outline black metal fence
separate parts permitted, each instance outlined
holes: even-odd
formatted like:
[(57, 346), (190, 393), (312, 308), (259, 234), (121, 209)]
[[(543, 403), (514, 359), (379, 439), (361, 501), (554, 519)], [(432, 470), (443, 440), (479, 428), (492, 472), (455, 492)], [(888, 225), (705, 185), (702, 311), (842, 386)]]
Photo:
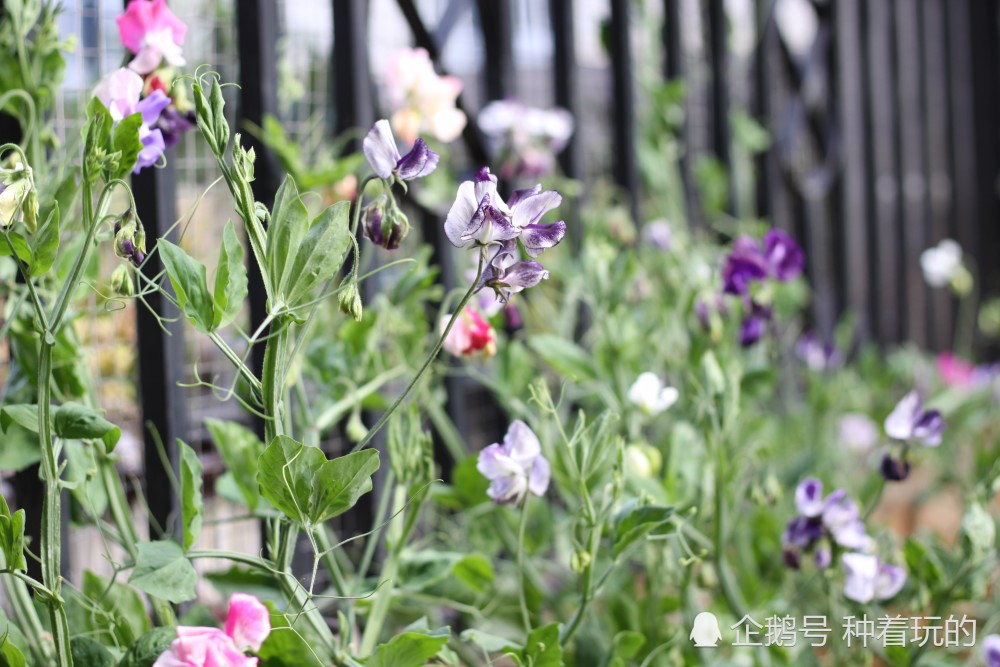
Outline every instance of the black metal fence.
[[(546, 0), (440, 0), (332, 0), (326, 110), (329, 138), (351, 127), (366, 127), (378, 117), (378, 98), (369, 65), (387, 11), (404, 20), (415, 46), (425, 47), (441, 68), (441, 55), (460, 21), (471, 18), (483, 51), (482, 70), (459, 101), (470, 113), (492, 99), (526, 95), (528, 86), (513, 47), (527, 12), (546, 27), (549, 58), (531, 67), (531, 85), (549, 97), (529, 101), (566, 107), (588, 129), (575, 133), (559, 160), (567, 176), (587, 180), (607, 161), (616, 182), (629, 194), (636, 223), (643, 223), (642, 181), (635, 150), (637, 105), (650, 102), (648, 92), (637, 86), (638, 65), (654, 56), (663, 79), (684, 79), (688, 91), (681, 134), (686, 150), (680, 161), (689, 223), (701, 222), (695, 163), (707, 154), (729, 171), (734, 161), (733, 113), (742, 110), (756, 118), (773, 140), (757, 158), (751, 214), (765, 217), (804, 240), (815, 298), (813, 317), (817, 329), (829, 333), (839, 315), (854, 313), (863, 335), (889, 343), (908, 339), (939, 349), (951, 340), (955, 304), (944, 292), (930, 292), (919, 273), (918, 253), (942, 238), (953, 237), (975, 258), (985, 290), (996, 291), (1000, 277), (1000, 201), (998, 197), (1000, 82), (999, 0), (745, 0), (743, 15), (729, 14), (735, 4), (717, 0)], [(192, 434), (190, 391), (179, 386), (188, 353), (180, 323), (167, 334), (145, 310), (137, 308), (138, 371), (146, 469), (143, 482), (154, 516), (162, 521), (177, 504), (155, 451), (154, 429), (166, 444)], [(237, 0), (215, 15), (231, 22), (215, 26), (213, 39), (225, 41), (235, 49), (240, 89), (234, 96), (238, 124), (260, 124), (266, 114), (280, 115), (278, 56), (282, 38), (279, 11), (297, 0)], [(167, 168), (147, 171), (133, 180), (140, 217), (154, 239), (178, 217), (175, 156), (168, 152)], [(251, 135), (243, 135), (257, 150), (255, 197), (268, 204), (282, 174), (275, 157)], [(606, 63), (579, 62), (581, 26), (606, 36)], [(424, 240), (434, 245), (448, 280), (451, 256), (437, 218), (425, 215)], [(488, 150), (471, 120), (462, 138), (470, 167), (488, 161)], [(266, 315), (259, 278), (251, 281), (250, 327), (253, 331)], [(656, 46), (636, 40), (651, 18), (663, 22)], [(26, 495), (38, 479), (30, 470), (19, 476)], [(737, 212), (736, 184), (730, 182), (727, 209)], [(607, 18), (603, 26), (581, 22), (582, 14)], [(588, 143), (597, 136), (605, 149), (596, 152)], [(307, 12), (318, 2), (299, 0)]]

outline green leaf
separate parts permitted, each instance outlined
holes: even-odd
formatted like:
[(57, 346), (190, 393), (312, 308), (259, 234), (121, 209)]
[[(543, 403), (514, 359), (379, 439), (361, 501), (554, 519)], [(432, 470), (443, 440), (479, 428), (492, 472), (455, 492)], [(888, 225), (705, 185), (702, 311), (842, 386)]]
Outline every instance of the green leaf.
[(300, 622), (293, 628), (284, 614), (275, 611), (274, 604), (269, 602), (266, 605), (271, 613), (271, 632), (256, 655), (266, 667), (323, 667), (331, 662), (323, 659), (322, 643), (312, 635), (306, 624)]
[(5, 567), (12, 570), (26, 570), (27, 566), (23, 551), (24, 547), (24, 537), (25, 513), (23, 509), (18, 510), (12, 515), (5, 499), (0, 495), (0, 550), (3, 554)]
[(117, 664), (110, 651), (98, 641), (90, 637), (81, 635), (72, 637), (71, 642), (71, 653), (74, 665), (82, 667), (113, 667)]
[(38, 406), (34, 404), (12, 404), (0, 408), (0, 431), (6, 432), (11, 424), (15, 424), (34, 433), (38, 433)]
[(71, 618), (70, 625), (77, 632), (89, 632), (96, 637), (106, 632), (113, 634), (119, 644), (129, 646), (150, 629), (150, 621), (144, 604), (136, 589), (121, 583), (111, 581), (86, 570), (83, 581), (82, 594), (73, 592), (71, 599), (78, 612)]
[(446, 627), (427, 634), (412, 632), (406, 632), (396, 635), (389, 642), (378, 647), (372, 656), (364, 663), (368, 667), (422, 667), (442, 649), (448, 643), (450, 632)]
[(922, 583), (932, 590), (938, 588), (944, 580), (940, 559), (928, 548), (916, 540), (908, 539), (904, 546), (903, 553), (905, 562), (911, 578)]
[(264, 451), (264, 446), (253, 432), (234, 422), (224, 421), (208, 418), (205, 423), (218, 452), (235, 482), (249, 509), (256, 510), (261, 502), (260, 492), (257, 480), (258, 466), (258, 459)]
[(340, 269), (351, 242), (349, 226), (349, 202), (343, 201), (328, 207), (312, 224), (301, 245), (297, 250), (288, 277), (287, 301), (289, 305), (297, 305), (307, 297), (315, 287), (336, 275)]
[(611, 650), (604, 664), (608, 667), (626, 667), (630, 659), (634, 658), (645, 643), (646, 639), (642, 633), (634, 631), (620, 631), (614, 636)]
[(529, 339), (529, 345), (555, 371), (566, 378), (579, 381), (596, 379), (597, 375), (591, 355), (578, 345), (560, 336), (543, 334), (534, 336)]
[[(14, 251), (20, 261), (30, 266), (32, 262), (32, 253), (28, 243), (22, 235), (16, 232), (5, 232), (8, 239), (10, 240), (10, 245), (5, 241), (0, 242), (0, 256), (11, 256), (11, 250), (10, 246), (13, 245)], [(2, 222), (2, 214), (0, 214), (0, 222)]]
[(465, 554), (423, 549), (418, 551), (408, 551), (404, 553), (401, 569), (401, 578), (406, 588), (420, 591), (454, 578), (478, 593), (486, 592), (494, 580), (494, 572), (489, 560), (479, 554)]
[(142, 147), (139, 131), (142, 124), (142, 118), (141, 113), (133, 113), (123, 119), (113, 127), (111, 134), (111, 151), (120, 153), (117, 170), (111, 175), (112, 179), (123, 178), (129, 174), (135, 166)]
[(101, 439), (110, 451), (117, 443), (121, 435), (121, 430), (94, 410), (82, 404), (71, 402), (66, 402), (58, 407), (53, 413), (53, 424), (56, 435), (65, 439)]
[(215, 78), (210, 93), (210, 102), (211, 110), (214, 122), (215, 140), (220, 152), (224, 151), (227, 145), (229, 137), (229, 128), (225, 118), (224, 108), (225, 104), (219, 80)]
[(175, 603), (184, 602), (196, 598), (197, 574), (180, 545), (170, 540), (162, 540), (151, 542), (139, 542), (135, 567), (128, 582), (150, 595)]
[(213, 586), (223, 598), (227, 599), (234, 593), (240, 592), (253, 595), (266, 604), (270, 602), (284, 606), (286, 600), (281, 590), (281, 586), (277, 577), (271, 573), (255, 569), (232, 566), (228, 570), (203, 574), (205, 579), (209, 580)]
[(23, 470), (41, 460), (41, 453), (38, 436), (16, 425), (12, 425), (7, 430), (2, 439), (2, 447), (0, 447), (0, 470), (14, 472)]
[(214, 308), (212, 297), (207, 288), (206, 268), (178, 246), (165, 239), (157, 240), (157, 247), (181, 309), (198, 330), (207, 333), (213, 330), (214, 316)]
[(525, 646), (520, 653), (521, 663), (533, 667), (563, 667), (562, 648), (559, 642), (559, 623), (555, 623), (533, 630), (529, 635)]
[(15, 646), (7, 640), (7, 635), (4, 634), (0, 643), (0, 667), (26, 667), (27, 663), (23, 653)]
[(318, 524), (345, 512), (356, 504), (359, 497), (372, 489), (371, 477), (379, 466), (378, 451), (364, 450), (330, 460), (318, 448), (305, 446), (286, 436), (278, 436), (265, 450), (259, 461), (258, 479), (261, 495), (291, 519), (306, 526)]
[(214, 310), (213, 329), (228, 326), (238, 315), (248, 294), (248, 280), (246, 266), (244, 262), (244, 248), (236, 233), (233, 223), (230, 219), (224, 228), (219, 260), (215, 277), (214, 296)]
[(60, 216), (58, 204), (54, 203), (53, 207), (46, 220), (39, 228), (33, 236), (32, 259), (29, 273), (31, 277), (36, 277), (44, 274), (51, 268), (55, 261), (59, 244), (60, 222)]
[(95, 449), (75, 440), (69, 440), (64, 443), (64, 450), (67, 468), (64, 476), (67, 482), (72, 484), (72, 493), (73, 497), (85, 511), (84, 520), (92, 516), (103, 516), (107, 507), (107, 496), (104, 485), (98, 470), (97, 460), (95, 456)]
[(183, 544), (184, 550), (189, 549), (196, 540), (201, 530), (203, 518), (202, 512), (203, 500), (203, 489), (202, 464), (196, 452), (179, 438), (177, 441), (180, 453), (180, 466), (181, 500), (183, 524)]
[(298, 193), (295, 183), (290, 176), (286, 176), (275, 197), (275, 201), (267, 234), (266, 260), (271, 284), (276, 287), (278, 296), (286, 306), (291, 304), (289, 297), (291, 290), (289, 278), (296, 255), (309, 229), (308, 212)]
[(618, 558), (626, 549), (639, 540), (652, 533), (658, 535), (666, 534), (671, 528), (669, 520), (673, 513), (673, 507), (654, 505), (637, 506), (633, 499), (616, 517), (614, 528), (613, 557)]
[(177, 637), (176, 628), (172, 626), (156, 627), (141, 636), (131, 644), (119, 663), (117, 667), (151, 667), (160, 656), (169, 649), (172, 643)]
[(461, 632), (460, 639), (465, 642), (472, 643), (488, 653), (504, 651), (518, 651), (522, 650), (522, 646), (517, 642), (495, 635), (490, 634), (473, 628)]

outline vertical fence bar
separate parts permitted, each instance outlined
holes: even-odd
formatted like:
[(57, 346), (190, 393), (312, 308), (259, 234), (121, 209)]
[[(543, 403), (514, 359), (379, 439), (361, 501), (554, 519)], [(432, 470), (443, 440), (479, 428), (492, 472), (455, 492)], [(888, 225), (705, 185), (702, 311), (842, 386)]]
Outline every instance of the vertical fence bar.
[[(182, 371), (186, 366), (183, 317), (171, 317), (172, 321), (161, 322), (154, 314), (167, 315), (167, 301), (160, 292), (155, 292), (146, 296), (147, 307), (137, 306), (138, 381), (143, 428), (144, 456), (144, 491), (150, 512), (151, 535), (157, 522), (169, 535), (180, 528), (179, 499), (169, 480), (176, 479), (178, 464), (177, 440), (188, 438), (188, 420), (185, 390), (178, 385), (186, 379)], [(159, 255), (155, 250), (157, 239), (165, 238), (177, 244), (179, 238), (179, 228), (167, 233), (177, 219), (175, 150), (171, 148), (166, 153), (167, 166), (163, 169), (146, 169), (132, 177), (132, 189), (136, 204), (136, 214), (142, 222), (149, 240), (148, 257), (141, 270), (148, 279), (152, 280), (165, 271)], [(161, 442), (168, 461), (162, 461), (159, 450)], [(171, 528), (168, 523), (172, 516), (177, 523)], [(176, 310), (171, 305), (169, 315), (176, 315)], [(165, 280), (164, 289), (173, 291)]]
[(875, 239), (879, 254), (875, 277), (879, 286), (876, 324), (880, 341), (891, 343), (901, 339), (901, 324), (905, 311), (901, 306), (906, 293), (901, 282), (901, 270), (899, 248), (899, 194), (896, 127), (898, 113), (895, 105), (893, 55), (894, 32), (892, 21), (892, 5), (889, 0), (868, 0), (868, 44), (871, 104), (871, 154), (874, 182)]
[(903, 223), (902, 228), (904, 280), (906, 288), (905, 337), (922, 346), (927, 344), (927, 334), (929, 323), (927, 287), (923, 279), (919, 261), (920, 254), (927, 244), (927, 208), (922, 129), (924, 114), (921, 91), (921, 51), (918, 7), (915, 2), (896, 3), (896, 36), (898, 109), (907, 111), (898, 114), (899, 121)]
[[(691, 83), (686, 80), (686, 54), (682, 38), (683, 31), (681, 6), (682, 0), (664, 0), (664, 21), (662, 36), (664, 56), (663, 71), (665, 80), (670, 81), (685, 80), (686, 85)], [(691, 108), (690, 100), (692, 92), (689, 85), (685, 87), (682, 105), (684, 116), (678, 129), (678, 140), (680, 144), (679, 173), (682, 182), (684, 210), (689, 226), (693, 226), (700, 219), (697, 196), (692, 179), (692, 164), (690, 147), (688, 114)]]
[(845, 302), (849, 313), (857, 317), (858, 334), (866, 338), (869, 333), (871, 312), (869, 294), (870, 284), (868, 230), (869, 214), (867, 190), (870, 175), (867, 170), (866, 152), (865, 93), (864, 87), (865, 75), (862, 12), (861, 0), (843, 0), (835, 6), (835, 26), (834, 35), (837, 63), (837, 93), (839, 121), (842, 129), (842, 176), (840, 182), (840, 210), (843, 221), (844, 249)]
[(976, 141), (973, 99), (973, 70), (970, 20), (968, 3), (949, 1), (947, 5), (947, 19), (949, 54), (949, 82), (948, 95), (952, 117), (951, 130), (949, 135), (953, 173), (955, 212), (954, 236), (963, 248), (971, 250), (978, 242), (977, 224), (979, 219), (979, 209), (976, 197)]
[(477, 5), (485, 48), (484, 89), (486, 101), (502, 99), (514, 91), (514, 70), (512, 48), (512, 30), (511, 3), (492, 0), (477, 0)]
[(635, 154), (635, 114), (634, 101), (629, 0), (611, 0), (610, 44), (613, 82), (613, 137), (614, 169), (615, 181), (628, 193), (632, 217), (637, 225), (641, 222), (638, 197), (639, 182)]
[[(158, 291), (144, 297), (149, 308), (137, 306), (138, 380), (143, 424), (144, 460), (144, 490), (151, 515), (151, 526), (157, 523), (170, 534), (179, 527), (179, 500), (169, 480), (176, 474), (178, 464), (176, 440), (188, 438), (186, 392), (178, 384), (186, 379), (183, 370), (186, 366), (184, 335), (184, 320)], [(132, 177), (132, 188), (136, 203), (136, 211), (150, 241), (149, 254), (141, 270), (148, 279), (153, 280), (164, 271), (159, 254), (155, 252), (157, 239), (163, 238), (178, 243), (178, 229), (167, 232), (177, 219), (175, 151), (169, 148), (166, 154), (167, 166), (163, 169), (147, 169)], [(161, 460), (157, 438), (165, 450), (172, 471), (168, 472)], [(151, 310), (170, 319), (161, 323)], [(172, 530), (167, 524), (172, 516), (176, 521)], [(165, 282), (164, 289), (171, 290), (170, 284)]]
[[(757, 44), (754, 54), (754, 66), (753, 111), (756, 118), (763, 127), (768, 128), (768, 117), (770, 110), (770, 98), (771, 73), (768, 63), (768, 47), (774, 32), (771, 16), (771, 0), (755, 0), (755, 20)], [(770, 217), (772, 210), (771, 198), (772, 184), (768, 167), (768, 151), (765, 151), (755, 157), (756, 213), (761, 219)], [(678, 0), (668, 0), (668, 2), (674, 3)]]
[[(707, 0), (708, 44), (710, 50), (712, 121), (712, 147), (716, 157), (726, 169), (727, 174), (731, 174), (731, 143), (729, 120), (728, 41), (728, 25), (725, 7), (725, 0)], [(735, 211), (734, 181), (730, 176), (728, 185), (727, 210), (731, 213)]]
[[(926, 174), (928, 186), (929, 208), (928, 245), (933, 244), (951, 236), (949, 224), (954, 214), (948, 140), (950, 130), (947, 88), (947, 49), (944, 0), (925, 0), (919, 5), (922, 10), (924, 84), (923, 89), (923, 105), (926, 111), (923, 137), (927, 152)], [(947, 289), (934, 289), (930, 294), (931, 321), (928, 340), (935, 349), (950, 348), (954, 314), (953, 302)]]
[[(331, 72), (334, 78), (329, 90), (335, 97), (331, 100), (335, 111), (335, 129), (337, 134), (356, 128), (367, 129), (374, 121), (374, 110), (367, 45), (367, 0), (333, 0), (334, 37)], [(356, 151), (360, 146), (360, 140), (355, 140), (350, 144)]]
[[(563, 172), (568, 178), (579, 179), (584, 177), (580, 137), (582, 129), (579, 111), (579, 77), (575, 47), (575, 33), (573, 0), (549, 0), (551, 30), (553, 39), (553, 79), (554, 101), (557, 106), (567, 109), (573, 116), (575, 127), (559, 157), (559, 162)], [(574, 206), (567, 218), (569, 228), (570, 242), (575, 253), (580, 251), (583, 230), (578, 206)]]
[(991, 292), (1000, 286), (1000, 262), (997, 251), (1000, 246), (1000, 190), (997, 185), (1000, 168), (1000, 130), (996, 124), (1000, 111), (1000, 82), (998, 78), (998, 39), (998, 0), (979, 0), (969, 3), (973, 68), (973, 87), (977, 159), (976, 170), (979, 240), (972, 250), (979, 269), (980, 288)]

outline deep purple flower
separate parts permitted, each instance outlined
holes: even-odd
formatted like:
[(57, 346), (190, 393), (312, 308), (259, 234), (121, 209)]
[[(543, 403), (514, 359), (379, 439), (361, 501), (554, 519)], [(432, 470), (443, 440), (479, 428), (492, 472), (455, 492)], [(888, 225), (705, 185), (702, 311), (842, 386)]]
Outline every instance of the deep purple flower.
[(908, 476), (911, 469), (910, 463), (903, 457), (897, 458), (888, 453), (883, 456), (880, 465), (880, 471), (886, 481), (904, 481)]
[(170, 105), (164, 109), (156, 123), (155, 127), (162, 133), (163, 139), (166, 147), (170, 147), (176, 145), (180, 140), (183, 134), (190, 130), (194, 127), (196, 120), (195, 115), (193, 111), (181, 112), (175, 105)]
[(859, 553), (847, 553), (842, 556), (841, 561), (845, 571), (845, 583), (844, 596), (859, 603), (867, 603), (873, 600), (887, 600), (895, 596), (905, 584), (907, 577), (906, 571), (899, 567), (890, 565), (879, 560), (877, 556)]
[(831, 543), (846, 549), (861, 551), (870, 550), (873, 544), (871, 539), (867, 534), (857, 506), (846, 495), (844, 489), (838, 489), (824, 497), (822, 481), (814, 478), (807, 478), (798, 485), (794, 496), (798, 513), (788, 524), (782, 536), (784, 559), (789, 566), (797, 568), (800, 553), (816, 549), (815, 558), (818, 567), (826, 568), (832, 560)]
[(396, 249), (409, 232), (410, 227), (406, 216), (385, 195), (381, 195), (363, 210), (363, 230), (365, 237), (374, 243), (388, 250)]
[(763, 236), (764, 253), (771, 276), (782, 282), (786, 282), (795, 278), (800, 275), (803, 269), (805, 258), (802, 250), (790, 235), (780, 229), (771, 229)]
[(735, 241), (723, 269), (723, 291), (728, 294), (739, 295), (745, 295), (749, 293), (750, 286), (753, 281), (762, 280), (768, 276), (769, 269), (767, 261), (758, 242), (747, 236), (740, 236)]
[(547, 213), (560, 205), (563, 197), (556, 191), (542, 191), (541, 186), (516, 191), (511, 195), (509, 204), (504, 201), (497, 192), (497, 179), (486, 166), (476, 173), (475, 180), (463, 182), (459, 187), (456, 199), (449, 212), (445, 224), (445, 232), (450, 242), (457, 247), (465, 247), (472, 244), (481, 246), (520, 238), (527, 253), (532, 257), (537, 257), (541, 252), (558, 244), (565, 237), (566, 226), (563, 220), (542, 225), (539, 220)]
[(940, 443), (945, 424), (941, 414), (938, 410), (924, 410), (922, 400), (918, 392), (914, 390), (904, 396), (885, 420), (884, 427), (887, 434), (894, 439), (906, 442), (917, 442), (926, 446), (936, 446)]
[(376, 175), (385, 180), (396, 178), (402, 181), (408, 181), (428, 175), (435, 170), (439, 160), (439, 155), (430, 149), (422, 138), (418, 138), (409, 152), (401, 157), (387, 119), (383, 119), (376, 122), (363, 140), (363, 152)]
[(755, 344), (761, 338), (765, 335), (772, 318), (772, 313), (771, 309), (760, 305), (752, 301), (750, 312), (745, 315), (741, 325), (740, 336), (740, 344), (744, 347), (749, 347)]
[(478, 458), (477, 468), (491, 483), (488, 489), (489, 496), (498, 504), (519, 504), (529, 491), (536, 496), (543, 496), (547, 489), (550, 479), (550, 465), (541, 452), (540, 443), (536, 435), (523, 421), (515, 420), (510, 426), (502, 442), (490, 445), (481, 451)]
[(983, 639), (983, 653), (986, 667), (1000, 667), (1000, 635), (989, 635)]

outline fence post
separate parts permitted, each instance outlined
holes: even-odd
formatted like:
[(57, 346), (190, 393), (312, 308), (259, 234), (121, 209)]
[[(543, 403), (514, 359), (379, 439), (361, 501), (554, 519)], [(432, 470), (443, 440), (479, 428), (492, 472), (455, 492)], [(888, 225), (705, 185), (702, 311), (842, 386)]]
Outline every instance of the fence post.
[[(711, 71), (712, 133), (712, 146), (716, 157), (730, 174), (731, 154), (729, 118), (728, 57), (728, 27), (724, 0), (708, 0), (707, 11)], [(726, 210), (731, 213), (735, 211), (734, 184), (731, 177), (728, 180), (727, 206)]]
[[(563, 172), (568, 178), (581, 179), (584, 175), (583, 170), (581, 146), (579, 137), (582, 130), (579, 112), (579, 76), (575, 48), (575, 33), (573, 0), (550, 0), (549, 4), (551, 29), (554, 48), (553, 78), (554, 100), (556, 105), (570, 111), (574, 120), (574, 129), (558, 159)], [(574, 253), (578, 253), (581, 246), (583, 230), (580, 215), (579, 206), (573, 206), (569, 213), (568, 220), (570, 240)]]
[(611, 0), (610, 44), (613, 82), (613, 135), (614, 171), (616, 182), (628, 192), (631, 214), (636, 225), (641, 223), (638, 197), (639, 181), (635, 152), (635, 113), (632, 77), (633, 73), (631, 49), (629, 0)]
[(485, 65), (484, 69), (485, 81), (484, 91), (486, 101), (503, 99), (514, 91), (513, 76), (511, 3), (492, 0), (478, 0), (477, 4), (485, 51)]

